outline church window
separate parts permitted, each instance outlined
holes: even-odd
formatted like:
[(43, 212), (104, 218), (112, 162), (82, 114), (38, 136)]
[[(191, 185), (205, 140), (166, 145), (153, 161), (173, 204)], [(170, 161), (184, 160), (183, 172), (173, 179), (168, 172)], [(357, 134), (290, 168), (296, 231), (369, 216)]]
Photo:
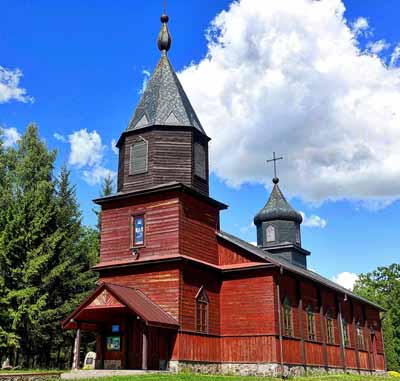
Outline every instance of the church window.
[(194, 171), (195, 175), (201, 177), (202, 179), (206, 179), (206, 155), (204, 146), (199, 143), (196, 142), (194, 145)]
[(283, 306), (283, 310), (284, 334), (287, 336), (293, 336), (293, 324), (292, 307), (288, 298), (287, 296), (284, 300)]
[(300, 245), (301, 243), (300, 233), (300, 229), (298, 226), (296, 229), (296, 243)]
[(208, 331), (208, 314), (209, 300), (206, 292), (204, 288), (204, 286), (202, 286), (196, 296), (196, 331), (202, 333), (207, 333)]
[(364, 338), (363, 329), (360, 322), (358, 321), (356, 324), (357, 339), (358, 347), (359, 349), (364, 350)]
[(266, 229), (266, 241), (269, 242), (274, 242), (276, 239), (276, 231), (274, 226), (272, 225), (268, 225)]
[(137, 216), (132, 216), (132, 247), (144, 245), (144, 230), (145, 220), (143, 215), (139, 215)]
[(334, 330), (334, 321), (330, 310), (329, 309), (326, 313), (326, 322), (327, 336), (327, 340), (328, 344), (333, 344), (335, 343)]
[(132, 175), (146, 173), (148, 169), (148, 143), (145, 139), (141, 138), (141, 140), (133, 144), (130, 148), (130, 163), (129, 174)]
[(315, 341), (316, 339), (315, 318), (315, 316), (313, 308), (310, 306), (308, 306), (307, 309), (307, 324), (308, 340), (310, 340)]
[(349, 330), (349, 326), (346, 320), (342, 318), (343, 339), (345, 347), (350, 347), (350, 339)]

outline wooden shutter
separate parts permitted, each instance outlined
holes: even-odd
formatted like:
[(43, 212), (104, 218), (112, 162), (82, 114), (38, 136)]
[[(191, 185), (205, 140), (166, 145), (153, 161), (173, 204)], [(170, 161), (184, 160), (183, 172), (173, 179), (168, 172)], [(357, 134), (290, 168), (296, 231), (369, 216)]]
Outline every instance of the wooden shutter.
[(194, 147), (194, 163), (195, 175), (196, 175), (204, 179), (206, 179), (206, 159), (205, 148), (200, 144), (195, 142)]
[(130, 149), (130, 169), (129, 173), (132, 175), (143, 173), (147, 172), (148, 166), (148, 144), (146, 140), (142, 140), (135, 143)]

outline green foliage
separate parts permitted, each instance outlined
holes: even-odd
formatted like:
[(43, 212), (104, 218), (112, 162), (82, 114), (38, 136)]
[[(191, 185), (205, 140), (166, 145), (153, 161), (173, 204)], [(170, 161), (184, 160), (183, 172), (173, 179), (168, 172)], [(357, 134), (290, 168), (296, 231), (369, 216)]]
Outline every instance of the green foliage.
[(98, 231), (81, 226), (81, 215), (76, 198), (75, 187), (70, 184), (70, 175), (66, 165), (62, 167), (59, 177), (54, 178), (55, 151), (49, 151), (39, 136), (36, 125), (29, 125), (19, 142), (17, 147), (4, 149), (0, 141), (0, 358), (7, 356), (24, 367), (36, 367), (63, 366), (69, 361), (72, 338), (70, 333), (61, 331), (60, 322), (95, 285), (96, 275), (89, 268), (96, 263), (98, 255)]
[(382, 325), (385, 345), (385, 350), (388, 369), (397, 371), (400, 370), (400, 264), (393, 264), (387, 267), (379, 267), (374, 271), (370, 273), (360, 275), (359, 279), (356, 283), (354, 290), (355, 292), (384, 307), (387, 311), (383, 317)]

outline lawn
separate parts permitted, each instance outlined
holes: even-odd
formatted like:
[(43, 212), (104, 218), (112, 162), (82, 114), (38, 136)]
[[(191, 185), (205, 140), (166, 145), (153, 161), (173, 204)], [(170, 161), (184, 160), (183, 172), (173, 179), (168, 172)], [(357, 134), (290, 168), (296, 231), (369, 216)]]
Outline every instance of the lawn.
[[(97, 379), (91, 379), (86, 381), (160, 381), (235, 381), (276, 381), (280, 379), (278, 378), (243, 376), (221, 376), (188, 374), (182, 373), (184, 374), (170, 375), (153, 374), (137, 376), (119, 376)], [(353, 375), (329, 375), (325, 376), (314, 376), (290, 378), (296, 381), (369, 381), (385, 381), (389, 380), (394, 381), (398, 378), (390, 377), (375, 376)]]

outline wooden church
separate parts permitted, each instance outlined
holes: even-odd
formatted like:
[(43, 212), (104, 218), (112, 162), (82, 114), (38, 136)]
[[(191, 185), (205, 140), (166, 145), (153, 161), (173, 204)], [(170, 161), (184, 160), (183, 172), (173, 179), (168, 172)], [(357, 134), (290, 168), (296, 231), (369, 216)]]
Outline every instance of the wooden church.
[(130, 122), (118, 141), (119, 154), (118, 187), (116, 194), (95, 200), (101, 207), (101, 243), (100, 262), (93, 268), (100, 273), (98, 286), (62, 323), (63, 329), (76, 329), (74, 368), (79, 368), (80, 336), (82, 331), (96, 332), (96, 369), (166, 369), (177, 371), (187, 368), (201, 372), (272, 375), (298, 374), (307, 371), (350, 371), (367, 373), (385, 371), (385, 359), (380, 317), (381, 307), (307, 269), (307, 256), (311, 254), (301, 246), (301, 215), (290, 206), (279, 188), (279, 179), (274, 178), (272, 192), (267, 203), (254, 218), (257, 231), (257, 247), (221, 230), (220, 212), (228, 207), (209, 196), (209, 181), (208, 138), (167, 56), (172, 41), (167, 26), (168, 16), (164, 15), (158, 41), (161, 58), (145, 90)]

